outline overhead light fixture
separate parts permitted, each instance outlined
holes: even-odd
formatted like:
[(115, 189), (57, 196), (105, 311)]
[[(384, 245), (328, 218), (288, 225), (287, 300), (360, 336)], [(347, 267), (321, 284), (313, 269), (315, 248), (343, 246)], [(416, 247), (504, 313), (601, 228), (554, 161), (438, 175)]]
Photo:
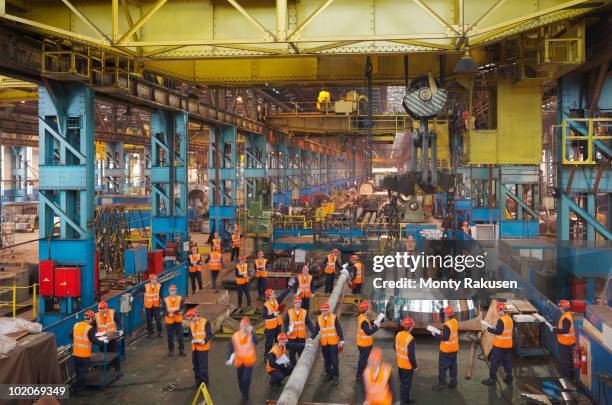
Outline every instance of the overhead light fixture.
[(238, 101), (236, 102), (242, 102), (243, 100), (242, 96), (238, 96), (236, 100)]
[(477, 70), (477, 66), (474, 60), (472, 59), (468, 50), (466, 50), (464, 56), (458, 61), (454, 67), (453, 72), (457, 74), (474, 74)]

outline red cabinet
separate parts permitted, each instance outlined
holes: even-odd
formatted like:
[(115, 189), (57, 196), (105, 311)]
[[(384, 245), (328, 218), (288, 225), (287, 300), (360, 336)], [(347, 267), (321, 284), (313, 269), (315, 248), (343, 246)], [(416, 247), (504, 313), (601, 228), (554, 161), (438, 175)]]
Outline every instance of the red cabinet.
[(55, 265), (54, 261), (50, 260), (43, 260), (39, 262), (39, 290), (40, 296), (50, 297), (54, 296), (54, 275)]
[(150, 274), (161, 274), (164, 268), (163, 265), (163, 250), (159, 250), (149, 251), (147, 253), (147, 272)]
[(59, 267), (55, 269), (55, 296), (60, 297), (79, 297), (81, 294), (81, 287), (80, 268), (76, 267), (75, 268)]

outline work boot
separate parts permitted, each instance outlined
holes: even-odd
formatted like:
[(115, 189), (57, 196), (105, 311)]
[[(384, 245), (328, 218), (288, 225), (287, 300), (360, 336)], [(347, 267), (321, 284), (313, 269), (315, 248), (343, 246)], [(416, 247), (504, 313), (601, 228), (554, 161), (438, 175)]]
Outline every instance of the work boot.
[(505, 383), (509, 385), (512, 385), (513, 381), (513, 379), (509, 378), (505, 378), (503, 379), (504, 383)]
[(157, 335), (158, 339), (159, 338), (163, 337), (161, 332), (160, 331)]
[(173, 352), (169, 352), (168, 355), (169, 357), (173, 357), (174, 356)]
[(183, 352), (179, 352), (179, 356), (182, 357), (186, 357), (186, 354)]
[(339, 377), (337, 376), (332, 377), (332, 381), (331, 379), (332, 384), (337, 386), (339, 383)]
[(485, 385), (491, 386), (496, 384), (496, 380), (489, 378), (487, 379), (482, 381), (482, 384)]
[(457, 387), (457, 383), (455, 382), (456, 383), (451, 383), (449, 384), (449, 388), (454, 389)]
[(435, 391), (442, 391), (447, 389), (449, 387), (445, 384), (437, 384), (433, 386), (432, 385), (432, 390)]

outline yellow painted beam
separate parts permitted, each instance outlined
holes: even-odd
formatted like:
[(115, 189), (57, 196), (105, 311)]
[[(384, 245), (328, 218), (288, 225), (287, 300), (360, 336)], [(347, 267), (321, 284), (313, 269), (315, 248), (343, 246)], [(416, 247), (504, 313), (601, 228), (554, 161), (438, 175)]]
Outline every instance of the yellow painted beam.
[(309, 26), (316, 17), (332, 4), (334, 0), (325, 0), (322, 4), (315, 9), (290, 35), (288, 38), (289, 41), (292, 41), (301, 34), (301, 32)]
[[(148, 21), (168, 0), (157, 0), (141, 18), (118, 40), (118, 45), (125, 45), (128, 39)], [(172, 21), (167, 21), (170, 23)]]

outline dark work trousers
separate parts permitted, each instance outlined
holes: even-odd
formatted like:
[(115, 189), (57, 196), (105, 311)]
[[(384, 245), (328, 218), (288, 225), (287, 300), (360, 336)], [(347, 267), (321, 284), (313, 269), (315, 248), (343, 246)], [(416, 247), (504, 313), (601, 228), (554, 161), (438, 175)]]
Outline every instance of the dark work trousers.
[(505, 380), (511, 382), (513, 378), (512, 375), (512, 369), (511, 360), (512, 348), (502, 348), (494, 347), (491, 353), (490, 362), (490, 371), (489, 378), (495, 380), (497, 379), (497, 369), (501, 362), (502, 363), (506, 375)]
[(294, 366), (297, 362), (298, 355), (301, 356), (305, 346), (305, 338), (296, 338), (294, 339), (289, 339), (287, 345), (288, 350), (289, 348), (289, 354), (290, 364)]
[(567, 345), (559, 344), (559, 359), (561, 375), (564, 377), (569, 378), (570, 380), (574, 378), (573, 353), (575, 345)]
[(362, 288), (362, 284), (360, 283), (358, 284), (354, 284), (352, 288), (352, 294), (361, 294)]
[(197, 271), (195, 272), (191, 272), (190, 271), (189, 276), (191, 283), (191, 287), (192, 293), (193, 295), (196, 291), (196, 282), (197, 280), (198, 290), (202, 290), (202, 276), (201, 271)]
[(169, 353), (173, 353), (174, 347), (174, 340), (173, 336), (175, 335), (178, 342), (179, 353), (184, 353), (183, 329), (182, 322), (176, 322), (172, 324), (166, 324), (168, 349)]
[(147, 327), (147, 331), (149, 335), (153, 335), (153, 320), (155, 320), (157, 331), (158, 336), (161, 336), (162, 332), (162, 328), (160, 312), (160, 307), (153, 307), (151, 308), (145, 308)]
[(249, 283), (244, 283), (246, 284), (237, 285), (238, 302), (238, 306), (242, 308), (242, 295), (245, 294), (247, 306), (251, 306), (251, 302), (250, 291)]
[(217, 280), (220, 270), (211, 270), (212, 288), (216, 290), (217, 290)]
[(253, 367), (248, 367), (242, 366), (237, 368), (237, 374), (239, 386), (242, 396), (245, 401), (248, 400), (249, 395), (249, 391), (251, 380), (252, 375)]
[(339, 377), (339, 370), (338, 345), (326, 345), (322, 347), (322, 351), (324, 359), (325, 369), (326, 372), (329, 377)]
[(446, 373), (448, 369), (450, 376), (450, 385), (457, 385), (457, 352), (449, 353), (439, 352), (439, 385), (446, 385)]
[(203, 381), (206, 385), (209, 389), (208, 366), (208, 350), (202, 351), (196, 350), (192, 350), (192, 362), (195, 380), (195, 382), (198, 387)]
[(324, 292), (329, 294), (332, 292), (335, 278), (335, 273), (331, 273), (329, 274), (325, 273), (325, 288)]
[(76, 376), (76, 385), (75, 390), (77, 391), (84, 390), (85, 386), (86, 377), (89, 370), (90, 362), (90, 357), (81, 357), (73, 356)]
[(257, 283), (257, 287), (258, 295), (260, 301), (265, 301), (266, 277), (257, 277), (256, 279)]
[(363, 379), (362, 380), (363, 371), (366, 367), (368, 358), (372, 349), (372, 346), (362, 347), (363, 346), (358, 346), (359, 354), (359, 358), (357, 367), (356, 378), (361, 383)]
[[(282, 327), (278, 326), (276, 328), (272, 329), (265, 329), (265, 340), (264, 355), (267, 354), (272, 347), (276, 338), (280, 332)], [(265, 359), (264, 357), (264, 361), (265, 363)]]
[(307, 310), (305, 311), (309, 311), (310, 302), (311, 298), (310, 297), (306, 298), (307, 297), (302, 297), (302, 299), (301, 308)]
[(232, 247), (231, 254), (231, 261), (234, 261), (239, 259), (240, 253), (240, 248), (238, 247)]
[(271, 384), (277, 384), (281, 383), (284, 379), (284, 378), (288, 376), (292, 373), (293, 369), (293, 366), (289, 365), (289, 366), (269, 372), (270, 380)]
[(400, 383), (400, 404), (407, 404), (410, 400), (410, 392), (412, 384), (412, 380), (414, 372), (412, 369), (408, 370), (409, 369), (398, 368), (398, 372)]

